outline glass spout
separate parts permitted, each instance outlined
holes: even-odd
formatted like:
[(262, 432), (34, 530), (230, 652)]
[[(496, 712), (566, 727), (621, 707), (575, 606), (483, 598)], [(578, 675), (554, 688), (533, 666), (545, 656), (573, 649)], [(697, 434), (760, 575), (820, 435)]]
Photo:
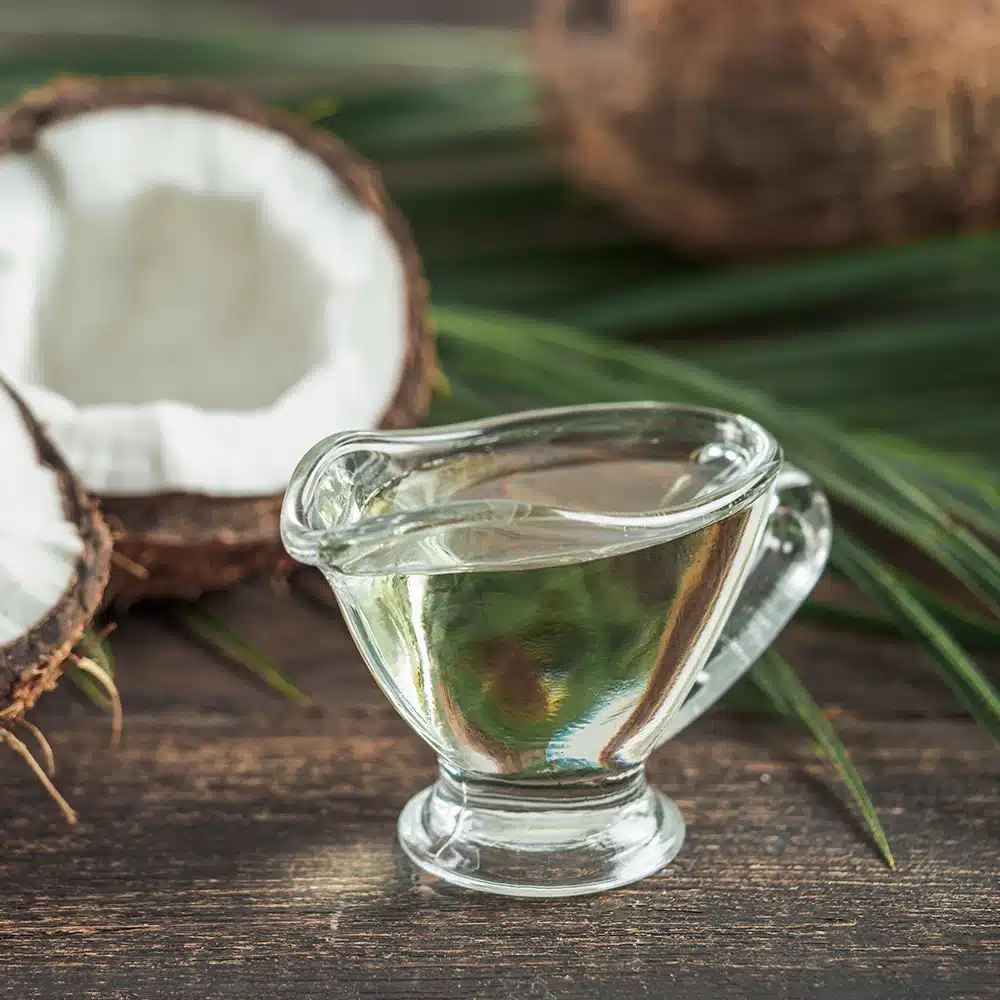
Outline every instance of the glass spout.
[(282, 540), (289, 554), (299, 562), (335, 570), (338, 557), (352, 550), (378, 543), (380, 535), (389, 534), (403, 526), (378, 517), (386, 512), (386, 502), (378, 503), (378, 496), (404, 480), (420, 465), (429, 462), (453, 449), (464, 435), (448, 433), (390, 432), (347, 432), (331, 436), (315, 445), (298, 464), (285, 495), (281, 518)]

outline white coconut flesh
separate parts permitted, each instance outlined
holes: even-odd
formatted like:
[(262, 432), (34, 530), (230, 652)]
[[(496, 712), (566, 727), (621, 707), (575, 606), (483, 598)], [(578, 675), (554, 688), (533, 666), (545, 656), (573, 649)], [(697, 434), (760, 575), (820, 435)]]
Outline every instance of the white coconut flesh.
[(144, 495), (177, 491), (222, 496), (264, 495), (283, 491), (298, 458), (319, 438), (342, 429), (374, 427), (394, 396), (402, 371), (406, 337), (406, 287), (401, 255), (381, 218), (357, 201), (319, 158), (277, 133), (226, 115), (187, 108), (150, 106), (92, 112), (43, 129), (33, 152), (0, 159), (0, 370), (14, 381), (87, 488), (103, 495)]
[(83, 543), (75, 526), (65, 515), (59, 481), (55, 472), (41, 464), (35, 442), (21, 413), (8, 393), (0, 387), (0, 491), (0, 646), (23, 636), (51, 612), (70, 583), (83, 549)]

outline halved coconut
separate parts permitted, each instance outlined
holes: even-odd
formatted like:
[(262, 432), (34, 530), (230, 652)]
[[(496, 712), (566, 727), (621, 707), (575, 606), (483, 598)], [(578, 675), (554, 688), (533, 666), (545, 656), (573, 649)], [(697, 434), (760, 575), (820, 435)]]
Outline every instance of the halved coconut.
[(66, 79), (37, 90), (0, 116), (0, 368), (15, 381), (87, 488), (98, 495), (117, 536), (112, 593), (125, 602), (149, 595), (193, 596), (283, 561), (277, 526), (281, 495), (298, 458), (320, 437), (345, 428), (412, 426), (427, 410), (435, 361), (420, 263), (405, 224), (386, 197), (375, 172), (336, 138), (224, 89), (173, 85), (159, 80), (101, 81)]
[(0, 554), (0, 727), (21, 719), (42, 693), (54, 687), (65, 662), (99, 607), (108, 579), (112, 544), (109, 532), (96, 507), (30, 413), (9, 386), (0, 379)]

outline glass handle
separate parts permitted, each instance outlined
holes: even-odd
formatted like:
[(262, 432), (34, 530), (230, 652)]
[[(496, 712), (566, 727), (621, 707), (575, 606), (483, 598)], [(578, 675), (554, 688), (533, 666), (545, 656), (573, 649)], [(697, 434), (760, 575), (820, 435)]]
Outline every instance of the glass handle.
[(752, 665), (770, 645), (812, 590), (822, 574), (830, 550), (832, 523), (829, 505), (824, 495), (801, 470), (786, 464), (778, 476), (773, 496), (774, 503), (754, 564), (712, 653), (683, 704), (671, 717), (657, 740), (657, 746), (672, 738), (717, 701)]

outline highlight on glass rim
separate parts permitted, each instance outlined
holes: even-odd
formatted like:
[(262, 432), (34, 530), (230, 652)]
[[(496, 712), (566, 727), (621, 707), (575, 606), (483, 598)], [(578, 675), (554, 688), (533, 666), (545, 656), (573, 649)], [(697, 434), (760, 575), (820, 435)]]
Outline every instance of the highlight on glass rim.
[(717, 0), (342, 0), (7, 0), (0, 12), (0, 551), (0, 705), (9, 931), (0, 951), (11, 996), (175, 996), (197, 983), (212, 996), (551, 997), (741, 996), (993, 997), (998, 974), (995, 909), (1000, 893), (1000, 457), (995, 426), (1000, 412), (1000, 143), (998, 135), (1000, 0)]

